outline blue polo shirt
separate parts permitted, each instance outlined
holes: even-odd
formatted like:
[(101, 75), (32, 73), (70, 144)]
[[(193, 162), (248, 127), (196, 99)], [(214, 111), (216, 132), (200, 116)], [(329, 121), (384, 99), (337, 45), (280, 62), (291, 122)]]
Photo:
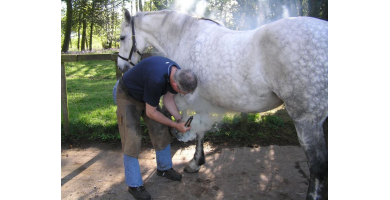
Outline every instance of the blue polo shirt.
[(130, 95), (136, 100), (141, 102), (145, 102), (154, 107), (158, 106), (161, 96), (165, 95), (169, 91), (170, 93), (177, 94), (177, 93), (172, 87), (169, 81), (172, 66), (176, 66), (179, 70), (180, 69), (179, 65), (173, 61), (167, 58), (159, 56), (153, 56), (145, 59), (140, 62), (128, 71), (124, 73), (123, 78), (123, 82), (129, 91)]

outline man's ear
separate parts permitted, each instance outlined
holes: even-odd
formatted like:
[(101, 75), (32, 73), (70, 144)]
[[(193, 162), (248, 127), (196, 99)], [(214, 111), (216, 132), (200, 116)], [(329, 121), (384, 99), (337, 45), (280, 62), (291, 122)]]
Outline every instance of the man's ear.
[(172, 87), (177, 88), (177, 83), (174, 81), (171, 82)]
[(177, 92), (179, 92), (177, 90), (178, 86), (177, 82), (173, 81), (171, 83), (173, 89)]

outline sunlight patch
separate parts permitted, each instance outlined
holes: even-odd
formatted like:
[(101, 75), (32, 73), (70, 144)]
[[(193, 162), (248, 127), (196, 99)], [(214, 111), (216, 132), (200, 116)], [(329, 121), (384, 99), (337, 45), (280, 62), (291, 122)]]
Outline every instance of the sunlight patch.
[(84, 119), (88, 121), (88, 124), (95, 125), (103, 125), (101, 126), (113, 125), (117, 123), (116, 118), (116, 106), (111, 106), (109, 107), (99, 108), (94, 110), (80, 115), (80, 119)]

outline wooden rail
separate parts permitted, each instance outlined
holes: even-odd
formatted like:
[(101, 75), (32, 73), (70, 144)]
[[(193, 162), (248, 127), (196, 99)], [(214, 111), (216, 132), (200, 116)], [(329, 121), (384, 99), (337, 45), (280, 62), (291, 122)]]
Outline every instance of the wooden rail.
[(61, 55), (61, 101), (62, 113), (64, 129), (64, 133), (68, 135), (69, 129), (69, 116), (68, 107), (67, 92), (66, 73), (65, 66), (65, 62), (91, 61), (108, 60), (115, 61), (116, 78), (118, 80), (122, 75), (122, 73), (118, 70), (117, 65), (117, 61), (118, 53), (114, 53), (112, 54), (102, 54), (80, 55)]

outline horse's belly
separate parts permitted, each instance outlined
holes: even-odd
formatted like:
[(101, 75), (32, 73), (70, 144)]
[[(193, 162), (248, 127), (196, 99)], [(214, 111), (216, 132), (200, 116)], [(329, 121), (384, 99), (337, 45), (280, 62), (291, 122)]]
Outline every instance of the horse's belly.
[(250, 113), (251, 112), (262, 112), (270, 110), (277, 107), (283, 103), (283, 102), (276, 94), (271, 91), (263, 91), (260, 93), (252, 94), (254, 93), (238, 93), (227, 90), (208, 90), (206, 89), (203, 93), (201, 90), (200, 94), (206, 99), (211, 102), (211, 104), (225, 108), (233, 111)]

